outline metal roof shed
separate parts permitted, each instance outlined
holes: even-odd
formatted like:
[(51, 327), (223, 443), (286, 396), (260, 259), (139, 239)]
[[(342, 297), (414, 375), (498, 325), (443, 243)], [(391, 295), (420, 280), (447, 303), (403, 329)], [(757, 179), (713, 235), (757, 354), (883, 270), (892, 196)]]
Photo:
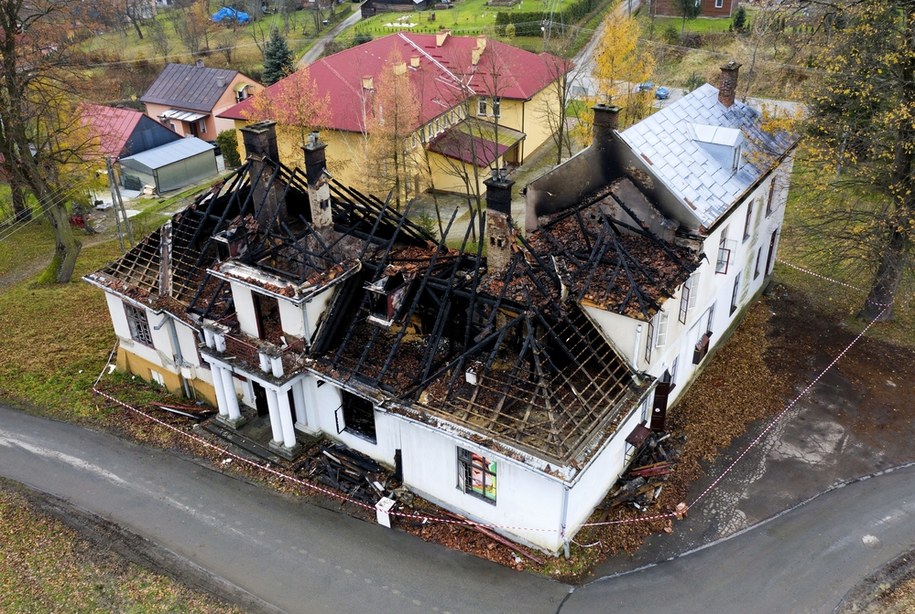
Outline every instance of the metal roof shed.
[(130, 176), (137, 178), (144, 185), (153, 185), (158, 193), (162, 193), (181, 188), (217, 174), (216, 158), (213, 145), (193, 137), (189, 137), (120, 159), (125, 184)]

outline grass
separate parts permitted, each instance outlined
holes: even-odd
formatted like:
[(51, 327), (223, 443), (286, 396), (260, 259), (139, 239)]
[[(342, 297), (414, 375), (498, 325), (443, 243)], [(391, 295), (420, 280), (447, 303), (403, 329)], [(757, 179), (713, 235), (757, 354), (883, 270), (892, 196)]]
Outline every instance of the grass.
[(3, 528), (3, 538), (0, 542), (0, 612), (132, 612), (137, 613), (170, 612), (239, 612), (227, 604), (193, 591), (167, 577), (126, 561), (103, 546), (89, 542), (58, 520), (36, 509), (17, 488), (0, 480), (0, 524)]
[[(319, 31), (315, 30), (313, 12), (302, 10), (293, 12), (290, 16), (288, 32), (283, 17), (279, 14), (265, 15), (254, 24), (243, 25), (234, 30), (226, 26), (212, 24), (208, 33), (208, 65), (219, 66), (226, 64), (224, 56), (217, 49), (228, 41), (235, 45), (230, 67), (253, 76), (259, 75), (262, 68), (262, 56), (254, 41), (253, 34), (256, 27), (268, 33), (273, 26), (284, 32), (290, 49), (296, 58), (300, 57), (314, 42), (318, 36), (351, 13), (352, 6), (347, 3), (338, 6), (334, 18)], [(162, 25), (168, 41), (169, 52), (165, 57), (158, 51), (152, 41), (152, 32), (148, 25), (141, 26), (145, 36), (141, 39), (133, 28), (109, 31), (89, 39), (82, 44), (82, 48), (96, 64), (137, 60), (162, 64), (169, 62), (193, 63), (194, 59), (175, 31), (173, 20), (181, 14), (177, 9), (160, 11), (154, 20)]]
[[(874, 270), (859, 260), (832, 261), (822, 258), (822, 254), (834, 248), (825, 229), (815, 232), (801, 230), (808, 221), (807, 214), (822, 205), (819, 195), (810, 186), (815, 180), (815, 169), (807, 167), (802, 151), (797, 160), (785, 216), (785, 222), (779, 248), (779, 258), (792, 264), (813, 270), (827, 279), (816, 277), (781, 264), (776, 269), (777, 279), (808, 294), (814, 305), (833, 315), (852, 330), (861, 331), (867, 324), (856, 317), (864, 302), (865, 296), (871, 285)], [(868, 332), (869, 336), (907, 347), (915, 347), (915, 303), (912, 299), (912, 291), (915, 281), (910, 273), (902, 281), (894, 308), (895, 321), (875, 324)], [(867, 193), (862, 189), (845, 188), (842, 192), (846, 198), (862, 202), (875, 199), (876, 195)]]
[[(100, 291), (80, 280), (81, 276), (104, 265), (118, 256), (116, 241), (108, 241), (95, 246), (84, 248), (79, 258), (74, 281), (66, 284), (37, 284), (31, 278), (14, 283), (0, 292), (0, 328), (3, 332), (0, 348), (5, 358), (0, 364), (0, 395), (43, 408), (50, 415), (63, 419), (84, 420), (98, 413), (90, 389), (115, 341), (104, 297)], [(10, 256), (16, 257), (8, 241), (3, 241), (6, 254), (0, 254), (0, 270), (8, 269)], [(41, 255), (47, 260), (48, 251)]]

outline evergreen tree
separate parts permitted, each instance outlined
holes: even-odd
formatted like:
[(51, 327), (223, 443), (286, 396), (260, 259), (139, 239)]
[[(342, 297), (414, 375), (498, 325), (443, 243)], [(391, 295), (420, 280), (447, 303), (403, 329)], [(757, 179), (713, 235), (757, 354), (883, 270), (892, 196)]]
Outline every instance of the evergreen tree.
[(263, 81), (265, 85), (271, 85), (294, 71), (293, 55), (288, 46), (286, 40), (277, 28), (273, 28), (269, 39), (264, 49), (264, 70), (262, 76)]

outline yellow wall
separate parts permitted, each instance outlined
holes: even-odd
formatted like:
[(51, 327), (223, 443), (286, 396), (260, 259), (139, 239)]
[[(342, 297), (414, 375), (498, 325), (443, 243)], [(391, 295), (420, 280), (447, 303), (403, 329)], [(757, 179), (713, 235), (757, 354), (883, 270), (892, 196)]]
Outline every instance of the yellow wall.
[[(140, 357), (119, 346), (117, 353), (116, 363), (119, 370), (135, 375), (150, 383), (155, 383), (152, 376), (152, 371), (159, 373), (162, 377), (165, 387), (169, 392), (178, 396), (184, 396), (184, 392), (178, 375)], [(196, 379), (187, 381), (194, 393), (196, 399), (204, 401), (213, 407), (217, 407), (217, 402), (215, 390), (211, 384), (202, 380)]]

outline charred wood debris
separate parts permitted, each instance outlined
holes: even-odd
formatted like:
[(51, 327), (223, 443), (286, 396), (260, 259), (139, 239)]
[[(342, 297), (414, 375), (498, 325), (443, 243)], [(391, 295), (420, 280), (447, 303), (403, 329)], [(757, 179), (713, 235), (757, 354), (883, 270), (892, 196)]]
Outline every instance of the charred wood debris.
[(610, 490), (605, 498), (597, 508), (598, 521), (603, 522), (609, 520), (614, 509), (624, 505), (641, 512), (657, 501), (676, 462), (676, 449), (669, 433), (651, 432), (636, 449), (632, 463)]

